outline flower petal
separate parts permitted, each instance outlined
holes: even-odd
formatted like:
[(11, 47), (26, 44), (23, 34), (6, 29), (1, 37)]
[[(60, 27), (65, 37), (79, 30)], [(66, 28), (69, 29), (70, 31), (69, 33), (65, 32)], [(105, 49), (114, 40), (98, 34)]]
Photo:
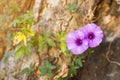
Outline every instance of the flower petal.
[(92, 32), (96, 30), (97, 26), (95, 24), (91, 23), (88, 24), (83, 27), (83, 31), (86, 32)]
[(75, 31), (73, 31), (69, 33), (66, 38), (66, 42), (74, 42), (75, 38), (76, 40)]
[[(74, 54), (79, 55), (77, 54), (82, 54), (86, 49), (87, 51), (88, 46), (88, 42), (85, 38), (84, 40), (85, 36), (85, 35), (83, 31), (77, 30), (75, 31), (73, 31), (69, 33), (66, 37), (67, 48)], [(82, 44), (78, 45), (76, 42), (77, 38), (79, 41), (79, 38), (82, 42)]]
[(67, 47), (69, 50), (75, 48), (76, 46), (76, 44), (74, 43), (67, 43)]
[[(86, 25), (82, 28), (84, 29), (82, 29), (85, 34), (86, 38), (88, 41), (89, 48), (90, 47), (92, 48), (98, 46), (102, 41), (102, 39), (104, 36), (103, 32), (100, 28), (100, 27), (93, 23), (90, 23)], [(94, 38), (89, 38), (89, 34), (92, 33), (94, 34)]]
[(83, 31), (79, 30), (75, 31), (75, 34), (76, 38), (84, 39), (85, 35)]
[(102, 39), (101, 38), (97, 38), (93, 40), (90, 40), (89, 43), (89, 47), (93, 48), (98, 46), (102, 41)]

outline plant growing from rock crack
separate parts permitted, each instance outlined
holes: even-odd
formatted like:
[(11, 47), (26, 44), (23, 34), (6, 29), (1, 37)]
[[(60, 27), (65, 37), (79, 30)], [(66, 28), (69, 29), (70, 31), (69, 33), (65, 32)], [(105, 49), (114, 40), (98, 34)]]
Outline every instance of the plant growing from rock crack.
[(89, 47), (92, 48), (99, 46), (102, 41), (102, 40), (104, 36), (103, 32), (98, 25), (97, 25), (93, 23), (89, 23), (86, 25), (80, 30), (71, 31), (66, 37), (67, 48), (74, 54), (77, 55), (84, 53)]
[(9, 26), (9, 28), (16, 30), (16, 32), (12, 34), (14, 35), (13, 45), (16, 46), (15, 49), (15, 57), (14, 55), (15, 59), (16, 60), (17, 60), (23, 56), (25, 54), (30, 55), (30, 46), (29, 48), (27, 43), (29, 43), (28, 40), (29, 42), (28, 37), (30, 39), (31, 36), (34, 36), (34, 32), (32, 31), (30, 27), (33, 25), (34, 21), (33, 16), (31, 11), (26, 11), (28, 12), (24, 14), (19, 16), (15, 19), (13, 21)]
[(56, 40), (60, 43), (59, 46), (61, 51), (65, 56), (68, 52), (68, 50), (66, 46), (66, 33), (63, 32), (59, 32), (61, 33), (56, 34)]
[(32, 37), (31, 44), (33, 47), (37, 46), (38, 48), (39, 53), (40, 52), (45, 48), (49, 46), (51, 47), (55, 47), (56, 44), (55, 43), (53, 39), (49, 37), (51, 37), (51, 32), (47, 31), (42, 34), (38, 34), (37, 36)]
[[(103, 36), (103, 32), (100, 28), (100, 27), (93, 23), (89, 23), (86, 25), (80, 30), (71, 31), (68, 35), (64, 32), (57, 33), (54, 37), (50, 31), (43, 32), (35, 34), (32, 30), (31, 27), (34, 23), (34, 21), (33, 16), (31, 11), (28, 11), (28, 12), (24, 14), (19, 16), (13, 20), (13, 21), (9, 26), (9, 28), (17, 29), (16, 30), (14, 34), (13, 32), (14, 38), (13, 42), (15, 47), (14, 53), (15, 52), (14, 58), (15, 56), (15, 60), (17, 60), (24, 56), (25, 55), (30, 55), (30, 51), (31, 47), (34, 48), (38, 47), (37, 48), (37, 52), (38, 50), (40, 54), (45, 48), (52, 47), (59, 47), (59, 50), (65, 55), (71, 55), (66, 53), (70, 53), (75, 54), (70, 58), (74, 58), (69, 65), (68, 64), (69, 69), (68, 76), (64, 78), (60, 78), (60, 80), (67, 80), (67, 78), (77, 74), (77, 69), (83, 66), (83, 63), (86, 56), (86, 51), (87, 53), (88, 48), (93, 48), (99, 45), (102, 41)], [(54, 69), (56, 69), (57, 66), (53, 65), (48, 61), (46, 61), (44, 65), (40, 66), (39, 67), (40, 75), (43, 76), (51, 74)], [(21, 75), (25, 74), (30, 75), (30, 73), (34, 72), (34, 69), (32, 65), (29, 66), (31, 67), (24, 68), (20, 73)], [(74, 2), (68, 4), (68, 10), (71, 12), (76, 12), (77, 8), (77, 4)], [(92, 53), (88, 51), (88, 53), (87, 54)], [(75, 58), (74, 57), (74, 55), (76, 55)], [(59, 44), (59, 46), (56, 45)], [(73, 16), (74, 18), (74, 15)]]
[(20, 75), (24, 75), (25, 74), (30, 75), (30, 73), (34, 71), (33, 65), (31, 63), (30, 66), (23, 69), (20, 73)]
[(71, 12), (76, 12), (77, 8), (77, 6), (75, 2), (71, 3), (69, 3), (68, 6), (68, 10)]
[(56, 66), (52, 65), (49, 61), (46, 61), (44, 65), (39, 67), (39, 69), (41, 73), (40, 75), (42, 76), (51, 74), (52, 70), (56, 69)]

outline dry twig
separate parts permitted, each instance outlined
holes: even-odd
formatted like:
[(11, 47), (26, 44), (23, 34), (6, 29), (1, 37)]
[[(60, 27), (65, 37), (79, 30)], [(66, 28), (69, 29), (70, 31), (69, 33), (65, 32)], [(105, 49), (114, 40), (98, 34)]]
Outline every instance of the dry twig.
[(116, 65), (120, 66), (120, 63), (115, 61), (110, 60), (109, 56), (108, 56), (110, 52), (110, 49), (112, 42), (111, 42), (108, 47), (108, 50), (106, 54), (106, 57), (108, 61), (109, 62), (113, 64), (117, 64)]

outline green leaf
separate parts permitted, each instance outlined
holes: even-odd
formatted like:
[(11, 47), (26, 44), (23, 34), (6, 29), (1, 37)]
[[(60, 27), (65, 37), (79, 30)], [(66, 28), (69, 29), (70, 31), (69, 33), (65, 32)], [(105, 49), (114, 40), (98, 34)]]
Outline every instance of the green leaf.
[(30, 65), (30, 68), (31, 72), (35, 70), (34, 69), (32, 62)]
[(78, 63), (80, 67), (83, 67), (83, 62), (81, 61)]
[(66, 34), (63, 32), (61, 32), (56, 35), (56, 39), (61, 41), (64, 40), (65, 40)]
[(44, 42), (44, 39), (42, 35), (39, 35), (37, 39), (38, 39), (38, 44), (40, 44)]
[(79, 58), (78, 57), (75, 61), (75, 64), (79, 66), (80, 67), (84, 66), (83, 65), (82, 60)]
[(57, 80), (67, 80), (66, 76), (65, 78), (60, 78)]
[(15, 57), (14, 55), (15, 60), (17, 60), (24, 55), (24, 48), (20, 45), (21, 46), (17, 46), (15, 50)]
[(66, 55), (67, 51), (66, 44), (66, 34), (63, 32), (61, 32), (57, 34), (56, 37), (57, 40), (60, 41), (60, 48), (64, 55)]
[(25, 49), (24, 49), (26, 54), (29, 55), (30, 55), (30, 51), (26, 46)]
[(41, 76), (42, 76), (46, 75), (51, 74), (52, 70), (53, 70), (57, 67), (53, 65), (47, 61), (46, 61), (44, 65), (39, 67), (40, 73), (41, 71)]
[(72, 12), (75, 12), (77, 10), (77, 6), (75, 2), (73, 3), (69, 3), (68, 6), (68, 10)]
[(46, 31), (44, 34), (45, 37), (49, 37), (51, 34), (51, 32), (50, 31)]
[(12, 23), (9, 24), (10, 29), (11, 27), (15, 27), (19, 24), (19, 20), (18, 19), (14, 19)]
[(20, 75), (24, 75), (25, 74), (29, 75), (31, 72), (32, 71), (28, 68), (24, 68), (20, 73)]
[(31, 37), (30, 44), (31, 47), (35, 47), (39, 45), (39, 40), (37, 35), (37, 39), (36, 36), (32, 36), (34, 37)]
[(49, 68), (45, 67), (40, 67), (41, 75), (42, 76), (47, 75), (51, 73), (51, 70)]
[[(33, 11), (26, 11), (28, 12), (19, 16), (14, 20), (13, 21), (9, 26), (10, 27), (14, 26), (15, 27), (26, 27), (29, 23), (30, 27), (34, 22), (34, 18), (32, 12)], [(14, 9), (15, 9), (15, 8), (14, 7)]]
[(73, 74), (71, 75), (76, 75), (76, 70), (80, 67), (76, 66), (73, 62), (68, 66), (70, 66), (69, 73), (69, 75)]
[(54, 47), (55, 45), (54, 41), (52, 39), (48, 38), (46, 39), (48, 40), (46, 40), (49, 46)]
[(4, 63), (6, 63), (8, 60), (10, 56), (10, 52), (8, 51), (6, 51), (3, 58)]
[(38, 38), (39, 40), (43, 40), (43, 36), (41, 35), (39, 35)]
[(20, 23), (24, 25), (24, 26), (28, 24), (32, 25), (34, 23), (34, 19), (33, 16), (32, 11), (27, 11), (27, 13), (23, 15), (22, 15), (19, 17), (20, 21)]
[(28, 69), (28, 67), (23, 69), (20, 73), (20, 75), (24, 75), (25, 74), (29, 75), (30, 73), (34, 71), (34, 69), (32, 63), (31, 63), (29, 67)]
[(67, 50), (66, 46), (66, 42), (65, 41), (61, 41), (60, 44), (60, 48), (63, 53), (66, 54), (66, 50)]
[(46, 46), (46, 44), (41, 43), (40, 45), (39, 43), (38, 50), (40, 53)]

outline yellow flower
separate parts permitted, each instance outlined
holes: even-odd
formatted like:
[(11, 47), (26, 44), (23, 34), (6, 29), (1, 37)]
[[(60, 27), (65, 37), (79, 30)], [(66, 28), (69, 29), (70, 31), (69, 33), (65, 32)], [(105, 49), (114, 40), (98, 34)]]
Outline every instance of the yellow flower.
[(14, 37), (14, 45), (18, 44), (22, 41), (23, 41), (25, 46), (27, 45), (26, 35), (27, 36), (34, 36), (36, 34), (30, 29), (30, 25), (27, 25), (27, 30), (26, 28), (25, 32), (19, 32), (21, 31), (17, 32), (16, 33)]
[(28, 33), (30, 36), (34, 36), (36, 34), (30, 29)]
[(24, 35), (25, 34), (21, 32), (17, 32), (14, 37), (14, 44), (18, 44), (22, 41), (23, 41), (25, 46), (27, 45), (26, 42), (26, 36)]
[(30, 25), (29, 24), (27, 25), (28, 33), (30, 36), (34, 36), (34, 32), (30, 29)]

